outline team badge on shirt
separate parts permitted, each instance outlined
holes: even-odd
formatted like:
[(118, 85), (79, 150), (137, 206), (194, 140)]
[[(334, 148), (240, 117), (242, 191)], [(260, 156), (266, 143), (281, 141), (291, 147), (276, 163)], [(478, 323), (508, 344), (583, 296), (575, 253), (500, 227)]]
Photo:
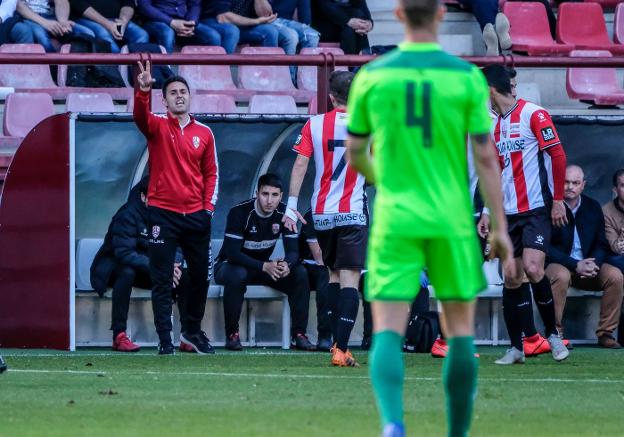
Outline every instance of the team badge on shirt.
[(198, 136), (194, 136), (192, 140), (193, 142), (193, 146), (197, 149), (200, 145), (200, 138)]
[(279, 234), (281, 227), (279, 224), (275, 223), (273, 224), (272, 225), (272, 230), (275, 235)]
[(158, 237), (160, 234), (160, 227), (156, 225), (152, 227), (152, 235), (154, 239), (158, 238)]

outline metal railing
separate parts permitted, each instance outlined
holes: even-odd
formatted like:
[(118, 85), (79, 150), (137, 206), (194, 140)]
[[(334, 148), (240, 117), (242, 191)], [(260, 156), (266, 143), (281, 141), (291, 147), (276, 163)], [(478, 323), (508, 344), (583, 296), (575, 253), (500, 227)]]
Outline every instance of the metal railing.
[[(215, 55), (178, 53), (171, 54), (136, 53), (128, 54), (86, 54), (80, 53), (58, 54), (30, 54), (0, 53), (0, 64), (78, 65), (95, 64), (134, 65), (138, 62), (150, 60), (153, 65), (236, 65), (313, 66), (317, 67), (317, 99), (319, 112), (325, 112), (328, 107), (328, 78), (335, 67), (355, 67), (363, 65), (376, 58), (374, 56), (354, 55), (335, 55), (331, 53), (322, 53), (314, 55)], [(596, 58), (572, 57), (535, 57), (503, 55), (495, 57), (463, 57), (466, 61), (482, 66), (494, 64), (522, 67), (552, 68), (573, 67), (599, 68), (608, 67), (624, 67), (624, 57)]]

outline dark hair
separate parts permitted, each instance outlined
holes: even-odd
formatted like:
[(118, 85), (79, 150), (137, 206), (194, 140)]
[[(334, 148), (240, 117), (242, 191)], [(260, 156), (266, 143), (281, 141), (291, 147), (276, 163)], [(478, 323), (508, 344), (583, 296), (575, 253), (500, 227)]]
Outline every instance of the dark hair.
[(619, 178), (623, 176), (624, 176), (624, 168), (620, 168), (613, 174), (612, 183), (613, 183), (613, 187), (617, 187), (618, 181)]
[(271, 173), (267, 173), (259, 177), (257, 185), (258, 192), (263, 186), (268, 186), (272, 187), (277, 188), (281, 191), (283, 190), (283, 186), (281, 178), (275, 174)]
[(329, 93), (334, 96), (334, 97), (339, 104), (344, 105), (347, 103), (349, 93), (352, 81), (354, 77), (354, 73), (347, 71), (334, 71), (331, 75), (329, 79)]
[(501, 94), (510, 95), (512, 94), (511, 83), (511, 78), (508, 68), (501, 65), (489, 65), (481, 69), (486, 79), (489, 86), (492, 87)]
[(170, 77), (165, 80), (162, 87), (162, 93), (164, 97), (166, 94), (167, 89), (170, 84), (174, 82), (179, 82), (184, 84), (189, 92), (190, 92), (190, 88), (186, 79), (181, 76), (179, 76), (175, 75), (175, 76)]
[(516, 77), (517, 76), (517, 72), (515, 68), (510, 66), (507, 66), (506, 68), (510, 78), (512, 79)]
[(405, 14), (407, 22), (410, 28), (421, 28), (431, 24), (436, 14), (439, 7), (439, 0), (401, 0), (401, 4)]

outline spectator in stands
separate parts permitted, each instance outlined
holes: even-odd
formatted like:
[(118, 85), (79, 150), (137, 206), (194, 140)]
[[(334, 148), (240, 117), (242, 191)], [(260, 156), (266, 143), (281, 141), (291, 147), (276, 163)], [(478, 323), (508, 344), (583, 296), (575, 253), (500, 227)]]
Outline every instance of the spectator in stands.
[(365, 0), (317, 0), (313, 2), (313, 27), (321, 32), (321, 41), (328, 42), (340, 42), (341, 49), (347, 54), (358, 54), (363, 50), (369, 48), (368, 34), (373, 28), (373, 22), (371, 14)]
[(166, 49), (167, 53), (173, 53), (175, 41), (182, 45), (188, 44), (205, 45), (221, 45), (221, 36), (216, 30), (199, 21), (201, 9), (201, 0), (137, 0), (137, 7), (144, 20), (143, 26), (150, 36), (152, 40)]
[(330, 324), (330, 318), (328, 302), (328, 296), (329, 272), (323, 261), (322, 252), (315, 233), (311, 208), (304, 216), (305, 224), (303, 224), (299, 238), (299, 249), (300, 261), (307, 271), (310, 289), (316, 291), (317, 320), (317, 327), (318, 337), (316, 350), (320, 351), (329, 351), (332, 345), (332, 330)]
[(582, 194), (585, 186), (584, 172), (579, 166), (571, 165), (566, 168), (564, 197), (568, 222), (562, 227), (553, 227), (546, 274), (551, 283), (555, 308), (556, 327), (563, 336), (562, 318), (566, 300), (567, 290), (571, 286), (586, 290), (604, 290), (601, 301), (599, 325), (596, 332), (599, 346), (607, 348), (621, 348), (612, 335), (618, 326), (623, 296), (624, 278), (622, 273), (618, 268), (604, 261), (608, 254), (607, 242), (605, 236), (605, 220), (599, 203), (593, 199)]
[(21, 22), (18, 16), (14, 15), (16, 8), (17, 0), (1, 0), (0, 7), (0, 44), (8, 43), (27, 43), (32, 42), (32, 33), (26, 24)]
[(109, 42), (111, 46), (111, 53), (120, 53), (119, 42), (132, 43), (146, 43), (150, 40), (148, 33), (131, 20), (134, 14), (134, 0), (70, 0), (71, 12), (77, 24), (80, 24), (90, 29), (95, 35), (95, 37)]
[[(271, 24), (278, 28), (280, 39), (279, 45), (283, 48), (286, 54), (291, 55), (297, 54), (297, 48), (313, 48), (318, 46), (320, 37), (320, 33), (310, 26), (311, 20), (311, 13), (310, 0), (270, 0), (256, 0), (256, 9), (260, 16), (269, 16), (276, 12), (278, 18)], [(298, 21), (294, 19), (296, 10)]]
[[(269, 286), (287, 294), (292, 312), (292, 341), (295, 348), (309, 351), (316, 348), (305, 335), (308, 322), (308, 314), (310, 289), (305, 268), (299, 263), (298, 244), (298, 234), (285, 228), (281, 222), (287, 206), (281, 201), (283, 196), (282, 181), (278, 176), (269, 173), (260, 177), (258, 181), (256, 197), (241, 203), (230, 210), (227, 219), (223, 246), (216, 260), (215, 277), (217, 283), (224, 286), (223, 296), (226, 342), (226, 349), (238, 351), (242, 350), (239, 334), (239, 321), (247, 285), (262, 285)], [(284, 258), (270, 260), (280, 235), (282, 236), (285, 253)]]
[[(111, 329), (113, 333), (113, 350), (124, 352), (136, 352), (141, 348), (132, 342), (126, 333), (128, 313), (131, 293), (133, 286), (150, 289), (152, 285), (149, 275), (147, 201), (148, 177), (144, 177), (130, 192), (127, 203), (122, 206), (113, 217), (102, 246), (98, 252), (91, 266), (91, 283), (94, 289), (102, 297), (109, 286), (113, 286), (112, 299), (112, 314)], [(179, 266), (182, 261), (180, 256), (172, 268), (174, 286), (178, 284), (181, 274)]]
[(70, 37), (76, 35), (86, 35), (94, 38), (94, 33), (88, 28), (69, 20), (70, 6), (68, 0), (54, 0), (53, 2), (48, 0), (19, 0), (17, 6), (17, 12), (24, 18), (23, 23), (27, 25), (31, 30), (32, 40), (28, 42), (42, 45), (47, 53), (58, 51), (52, 41), (54, 38), (60, 42), (68, 42)]
[(223, 39), (227, 33), (228, 37), (222, 40), (222, 44), (228, 53), (232, 53), (237, 45), (233, 44), (234, 38), (234, 33), (231, 26), (237, 27), (239, 32), (237, 42), (266, 47), (278, 47), (279, 33), (277, 28), (271, 24), (277, 18), (276, 14), (261, 16), (256, 15), (254, 0), (203, 0), (203, 12), (201, 22), (211, 27), (221, 33)]
[(499, 0), (457, 0), (461, 5), (472, 11), (480, 26), (483, 34), (483, 39), (486, 46), (486, 56), (496, 56), (500, 54), (500, 49), (507, 50), (511, 48), (512, 44), (511, 38), (509, 33), (510, 25), (509, 21), (503, 13), (499, 13)]

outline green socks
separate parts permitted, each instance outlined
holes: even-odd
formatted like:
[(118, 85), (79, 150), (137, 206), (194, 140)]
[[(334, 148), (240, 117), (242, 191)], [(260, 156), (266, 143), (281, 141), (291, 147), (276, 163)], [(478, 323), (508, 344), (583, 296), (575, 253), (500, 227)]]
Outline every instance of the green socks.
[(467, 436), (471, 421), (474, 400), (476, 395), (478, 364), (474, 355), (476, 351), (472, 337), (455, 337), (448, 340), (449, 350), (443, 365), (443, 379), (447, 400), (448, 429), (450, 437), (462, 437)]
[(382, 418), (382, 427), (389, 423), (403, 423), (403, 390), (404, 368), (402, 349), (404, 338), (397, 332), (387, 330), (382, 332), (374, 333), (372, 347), (369, 358), (369, 368), (373, 389), (377, 402), (377, 406)]

